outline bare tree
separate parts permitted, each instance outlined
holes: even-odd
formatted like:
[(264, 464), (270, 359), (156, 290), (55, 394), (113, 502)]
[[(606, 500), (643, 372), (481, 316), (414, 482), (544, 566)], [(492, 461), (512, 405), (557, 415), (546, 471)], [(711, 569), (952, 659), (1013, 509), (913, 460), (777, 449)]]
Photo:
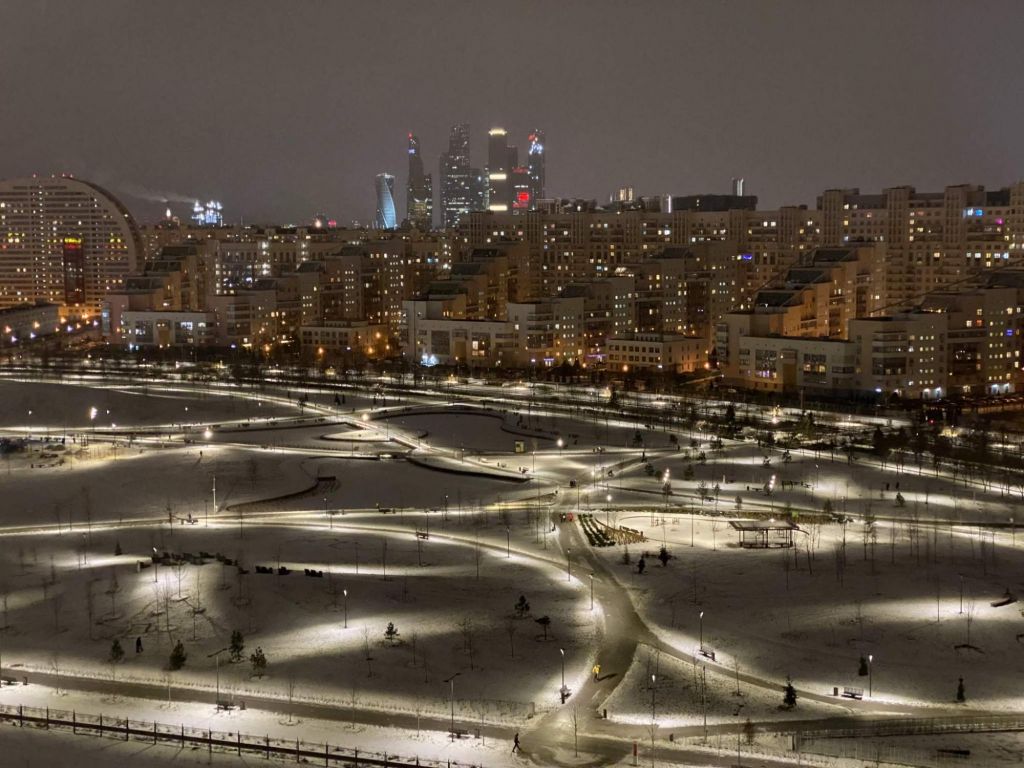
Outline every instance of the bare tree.
[(368, 673), (367, 677), (372, 677), (372, 664), (373, 658), (371, 652), (369, 637), (369, 629), (365, 627), (363, 628), (364, 642), (364, 650), (365, 660), (367, 663)]
[(288, 714), (287, 724), (291, 725), (293, 723), (292, 710), (296, 685), (296, 680), (294, 671), (289, 671), (286, 684), (287, 688)]
[(505, 630), (509, 638), (510, 646), (510, 658), (515, 659), (514, 652), (515, 648), (514, 643), (514, 639), (517, 629), (516, 623), (511, 619), (507, 619), (505, 623)]
[(974, 598), (970, 598), (967, 603), (965, 612), (966, 626), (966, 642), (967, 646), (971, 646), (971, 631), (976, 611), (976, 602)]
[(106, 593), (110, 597), (111, 605), (111, 619), (116, 618), (116, 598), (117, 594), (120, 590), (120, 586), (117, 579), (116, 570), (112, 568), (110, 580)]
[(578, 748), (578, 728), (579, 718), (578, 705), (574, 704), (571, 710), (570, 716), (573, 728), (574, 738), (574, 752), (576, 757), (579, 757)]
[(54, 626), (55, 632), (59, 634), (61, 632), (60, 619), (63, 603), (63, 594), (59, 592), (55, 592), (51, 604), (54, 617)]

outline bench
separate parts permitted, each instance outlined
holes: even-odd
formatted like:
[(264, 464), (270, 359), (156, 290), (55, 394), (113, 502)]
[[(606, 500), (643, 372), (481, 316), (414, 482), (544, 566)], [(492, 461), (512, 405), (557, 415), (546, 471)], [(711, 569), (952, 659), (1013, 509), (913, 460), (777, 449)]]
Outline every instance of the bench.
[(701, 648), (699, 650), (699, 654), (704, 657), (712, 661), (716, 661), (716, 655), (714, 651), (709, 649)]
[(420, 531), (416, 532), (416, 536), (418, 539), (425, 540), (429, 540), (429, 533), (423, 532), (418, 532)]
[(852, 687), (843, 687), (842, 697), (858, 700), (862, 700), (864, 695), (864, 691), (862, 688)]

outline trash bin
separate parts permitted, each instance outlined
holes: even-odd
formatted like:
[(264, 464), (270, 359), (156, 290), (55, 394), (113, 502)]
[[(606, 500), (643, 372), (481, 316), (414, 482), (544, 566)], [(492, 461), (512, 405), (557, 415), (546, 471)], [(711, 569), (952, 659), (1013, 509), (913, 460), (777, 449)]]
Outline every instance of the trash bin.
[(834, 687), (833, 690), (833, 696), (834, 696), (838, 697), (839, 693), (839, 691), (838, 687)]

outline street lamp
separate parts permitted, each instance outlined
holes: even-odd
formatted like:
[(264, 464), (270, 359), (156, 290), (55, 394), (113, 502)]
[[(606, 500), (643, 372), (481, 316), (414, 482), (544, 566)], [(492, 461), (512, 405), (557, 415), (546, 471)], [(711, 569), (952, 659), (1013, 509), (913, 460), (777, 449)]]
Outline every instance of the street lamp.
[(873, 655), (869, 653), (868, 658), (869, 686), (869, 697), (873, 696), (872, 695), (873, 689), (873, 680), (872, 669)]
[(652, 696), (651, 700), (652, 718), (651, 739), (652, 743), (651, 762), (652, 768), (655, 763), (655, 743), (656, 721), (655, 699), (656, 687), (656, 674), (651, 674), (651, 686)]
[(347, 603), (348, 593), (347, 589), (343, 589), (344, 605), (344, 628), (347, 629)]
[(565, 649), (560, 647), (561, 661), (561, 690), (563, 697), (563, 703), (564, 701), (564, 694), (566, 689), (565, 682)]
[(566, 550), (567, 566), (567, 581), (571, 581), (571, 558), (570, 560), (571, 553), (571, 549), (567, 548)]
[(700, 639), (699, 644), (700, 651), (703, 652), (704, 648), (703, 641), (703, 621), (704, 611), (700, 611), (699, 616), (699, 635)]
[[(609, 521), (610, 509), (606, 506), (606, 526), (610, 526)], [(612, 498), (611, 494), (606, 494), (606, 505), (609, 505), (611, 504)]]
[(219, 658), (221, 653), (229, 650), (229, 647), (225, 647), (207, 655), (215, 657), (216, 678), (215, 708), (219, 708), (221, 703), (219, 690), (220, 692), (219, 684), (220, 680), (219, 675)]
[(590, 574), (590, 608), (592, 612), (594, 608), (594, 585), (593, 574)]
[(510, 557), (510, 527), (506, 525), (506, 527), (507, 559), (511, 558)]
[(451, 715), (451, 736), (453, 742), (455, 738), (454, 719), (454, 681), (456, 677), (460, 676), (461, 672), (457, 672), (443, 682), (451, 684), (450, 685)]
[(563, 447), (564, 447), (564, 442), (563, 440), (560, 436), (557, 440), (557, 446), (561, 455)]

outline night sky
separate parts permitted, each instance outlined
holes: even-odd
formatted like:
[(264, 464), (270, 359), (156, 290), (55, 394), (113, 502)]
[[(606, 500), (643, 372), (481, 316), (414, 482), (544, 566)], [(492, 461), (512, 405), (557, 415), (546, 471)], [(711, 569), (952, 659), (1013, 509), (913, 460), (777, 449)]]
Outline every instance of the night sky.
[[(526, 133), (536, 125), (548, 133), (548, 195), (605, 199), (616, 186), (632, 183), (640, 194), (727, 192), (731, 176), (743, 175), (763, 206), (807, 202), (826, 187), (857, 186), (867, 191), (907, 183), (926, 190), (969, 181), (995, 188), (1024, 177), (1024, 1), (714, 2), (591, 0), (575, 2), (318, 2), (78, 0), (40, 2), (0, 1), (0, 177), (68, 172), (107, 186), (146, 220), (163, 211), (159, 198), (221, 198), (228, 220), (300, 222), (323, 210), (343, 222), (372, 218), (375, 173), (395, 173), (399, 215), (404, 214), (405, 136), (411, 130), (421, 138), (427, 170), (435, 175), (451, 123), (471, 123), (474, 165), (486, 165), (486, 128), (503, 124), (525, 158)], [(180, 214), (191, 206), (171, 203)]]

